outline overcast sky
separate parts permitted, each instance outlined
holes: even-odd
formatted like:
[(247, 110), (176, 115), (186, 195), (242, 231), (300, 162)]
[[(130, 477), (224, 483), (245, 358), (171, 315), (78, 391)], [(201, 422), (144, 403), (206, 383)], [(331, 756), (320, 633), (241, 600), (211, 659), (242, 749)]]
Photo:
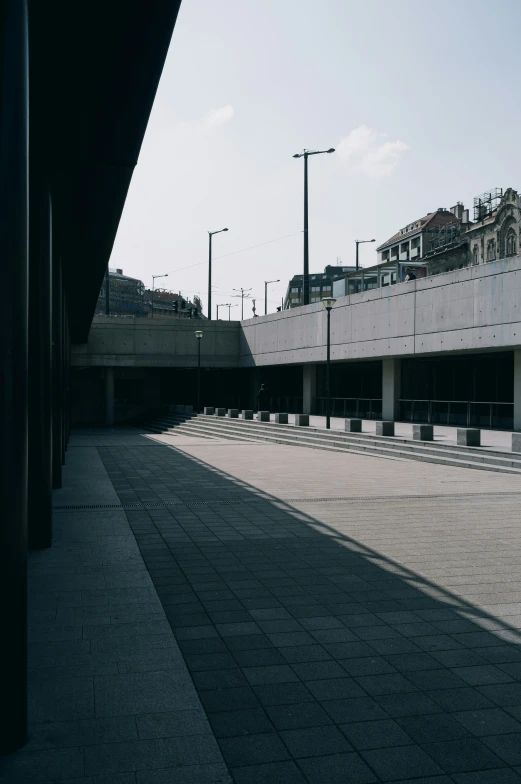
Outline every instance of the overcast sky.
[[(214, 237), (213, 305), (232, 302), (233, 288), (252, 288), (260, 315), (264, 312), (264, 280), (280, 278), (281, 282), (270, 287), (269, 311), (279, 305), (290, 277), (302, 271), (303, 162), (291, 156), (303, 149), (337, 148), (336, 154), (310, 158), (310, 272), (320, 272), (328, 264), (354, 264), (354, 240), (376, 238), (377, 243), (360, 247), (362, 266), (376, 263), (375, 247), (408, 223), (437, 207), (451, 207), (459, 200), (472, 208), (472, 197), (495, 186), (521, 188), (521, 108), (519, 99), (521, 0), (320, 0), (183, 0), (154, 106), (121, 221), (110, 263), (151, 286), (151, 274), (170, 274), (155, 285), (202, 297), (206, 312), (208, 231), (228, 227), (229, 231)], [(251, 316), (251, 302), (245, 308), (245, 317)]]

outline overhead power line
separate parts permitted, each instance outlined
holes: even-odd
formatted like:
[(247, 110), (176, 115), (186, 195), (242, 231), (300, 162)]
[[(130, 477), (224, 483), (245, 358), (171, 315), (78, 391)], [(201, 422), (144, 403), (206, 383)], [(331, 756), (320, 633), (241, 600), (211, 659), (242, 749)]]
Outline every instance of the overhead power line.
[[(296, 236), (302, 233), (301, 231), (290, 234), (261, 243), (231, 252), (214, 258), (213, 261), (234, 255), (245, 252), (249, 250), (257, 248), (283, 240), (290, 237)], [(206, 260), (167, 272), (169, 275), (188, 269), (203, 265), (208, 263), (207, 258)]]

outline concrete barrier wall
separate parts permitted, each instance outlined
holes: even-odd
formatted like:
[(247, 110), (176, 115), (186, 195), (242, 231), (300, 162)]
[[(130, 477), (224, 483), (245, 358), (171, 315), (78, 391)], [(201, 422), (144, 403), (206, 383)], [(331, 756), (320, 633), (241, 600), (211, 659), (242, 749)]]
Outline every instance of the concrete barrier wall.
[[(463, 351), (478, 352), (489, 349), (512, 349), (521, 347), (521, 257), (516, 257), (338, 299), (331, 315), (331, 360), (372, 359)], [(310, 305), (242, 322), (240, 341), (241, 366), (318, 362), (325, 360), (326, 329), (326, 314), (321, 303)]]
[[(521, 257), (515, 257), (428, 278), (338, 299), (331, 315), (332, 360), (374, 359), (455, 352), (521, 348)], [(146, 319), (121, 319), (99, 316), (94, 319), (87, 344), (73, 347), (73, 366), (194, 367), (197, 363), (197, 340), (193, 332), (202, 329), (201, 367), (225, 368), (325, 362), (326, 314), (321, 303), (311, 305), (240, 322), (186, 320), (162, 318)]]
[(194, 333), (199, 329), (204, 333), (201, 342), (201, 367), (238, 367), (240, 322), (228, 322), (165, 318), (139, 319), (98, 316), (93, 320), (87, 344), (73, 346), (72, 361), (73, 366), (152, 367), (195, 367), (197, 363), (197, 339)]

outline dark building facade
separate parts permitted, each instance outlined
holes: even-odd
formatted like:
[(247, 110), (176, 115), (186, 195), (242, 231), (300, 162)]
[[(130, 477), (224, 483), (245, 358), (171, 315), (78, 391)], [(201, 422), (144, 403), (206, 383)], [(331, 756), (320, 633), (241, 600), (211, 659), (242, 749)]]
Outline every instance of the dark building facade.
[[(314, 273), (309, 275), (310, 299), (310, 303), (315, 303), (328, 296), (332, 296), (333, 284), (333, 280), (343, 273), (350, 272), (356, 268), (349, 266), (339, 266), (327, 265), (322, 273)], [(303, 274), (293, 276), (289, 282), (284, 302), (284, 309), (294, 308), (303, 305)]]

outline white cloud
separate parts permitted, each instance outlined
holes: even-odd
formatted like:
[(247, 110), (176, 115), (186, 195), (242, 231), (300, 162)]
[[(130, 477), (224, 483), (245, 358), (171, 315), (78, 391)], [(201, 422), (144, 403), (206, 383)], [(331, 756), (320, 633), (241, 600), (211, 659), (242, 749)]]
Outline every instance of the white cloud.
[(361, 173), (371, 178), (378, 179), (389, 176), (397, 166), (403, 153), (410, 149), (408, 145), (399, 140), (391, 142), (382, 140), (386, 137), (363, 124), (349, 133), (337, 146), (337, 152), (342, 160), (346, 163), (350, 172)]
[(234, 115), (234, 108), (229, 104), (217, 109), (210, 109), (204, 118), (204, 123), (209, 126), (214, 126), (221, 125), (231, 120)]

